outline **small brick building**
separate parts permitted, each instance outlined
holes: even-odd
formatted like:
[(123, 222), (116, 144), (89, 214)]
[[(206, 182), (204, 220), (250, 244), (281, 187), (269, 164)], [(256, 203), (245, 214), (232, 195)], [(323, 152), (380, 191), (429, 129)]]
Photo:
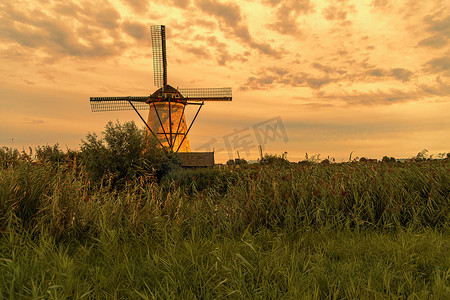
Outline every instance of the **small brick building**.
[(177, 154), (180, 159), (182, 163), (182, 167), (192, 168), (197, 167), (213, 167), (214, 165), (214, 152), (178, 152)]

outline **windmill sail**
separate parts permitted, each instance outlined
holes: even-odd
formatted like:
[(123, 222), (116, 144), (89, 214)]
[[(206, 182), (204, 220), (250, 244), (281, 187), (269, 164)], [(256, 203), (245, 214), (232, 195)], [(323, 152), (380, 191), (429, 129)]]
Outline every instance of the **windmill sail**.
[(90, 97), (91, 112), (115, 111), (119, 111), (134, 110), (133, 106), (130, 105), (130, 101), (136, 109), (141, 110), (149, 110), (149, 105), (145, 102), (150, 98), (147, 96), (139, 96), (135, 97)]
[(232, 89), (228, 87), (225, 88), (180, 88), (179, 91), (186, 101), (191, 101), (232, 101)]
[(164, 87), (167, 83), (167, 67), (166, 48), (165, 29), (165, 25), (155, 25), (150, 27), (151, 29), (151, 33), (153, 56), (154, 78), (154, 85), (158, 87)]

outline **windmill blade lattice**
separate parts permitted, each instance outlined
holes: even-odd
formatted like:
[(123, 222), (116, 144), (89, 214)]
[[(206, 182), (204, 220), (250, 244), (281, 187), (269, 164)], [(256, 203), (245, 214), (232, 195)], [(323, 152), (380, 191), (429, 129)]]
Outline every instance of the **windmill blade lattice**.
[(158, 87), (166, 86), (167, 82), (167, 67), (166, 48), (165, 29), (165, 25), (155, 25), (150, 27), (151, 29), (151, 34), (153, 54), (154, 79), (154, 85)]
[(228, 87), (223, 88), (182, 88), (178, 89), (181, 94), (185, 100), (190, 101), (232, 101), (232, 89)]
[(139, 96), (135, 97), (90, 97), (91, 112), (117, 111), (135, 110), (130, 104), (129, 101), (133, 103), (134, 107), (139, 110), (149, 110), (149, 105), (145, 102), (150, 98), (147, 96)]

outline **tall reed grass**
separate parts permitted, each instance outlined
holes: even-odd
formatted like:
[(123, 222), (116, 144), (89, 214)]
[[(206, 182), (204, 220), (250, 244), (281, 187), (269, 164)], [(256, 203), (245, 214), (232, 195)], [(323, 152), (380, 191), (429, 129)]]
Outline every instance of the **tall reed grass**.
[(235, 170), (183, 170), (170, 173), (160, 181), (150, 174), (116, 184), (106, 177), (98, 183), (92, 182), (84, 169), (72, 163), (44, 161), (38, 164), (27, 161), (2, 166), (0, 170), (0, 298), (143, 298), (312, 298), (317, 299), (328, 298), (437, 298), (450, 296), (450, 241), (449, 236), (450, 204), (450, 161), (444, 160), (404, 163), (362, 163), (248, 166)]

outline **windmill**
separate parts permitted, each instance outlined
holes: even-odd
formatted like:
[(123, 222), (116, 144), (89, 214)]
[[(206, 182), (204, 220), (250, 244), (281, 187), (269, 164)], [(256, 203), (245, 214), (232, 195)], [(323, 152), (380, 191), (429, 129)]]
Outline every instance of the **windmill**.
[[(159, 88), (148, 96), (103, 97), (90, 97), (91, 110), (94, 112), (107, 111), (113, 111), (134, 110), (145, 124), (147, 129), (147, 134), (152, 134), (157, 140), (162, 147), (174, 152), (190, 152), (190, 147), (188, 134), (197, 116), (205, 101), (232, 101), (232, 91), (230, 87), (222, 88), (183, 88), (177, 89), (167, 84), (167, 63), (165, 29), (165, 25), (156, 25), (150, 27), (153, 53), (154, 85)], [(198, 105), (197, 111), (189, 126), (186, 125), (185, 112), (186, 105)], [(146, 122), (138, 110), (149, 110), (148, 117)]]

